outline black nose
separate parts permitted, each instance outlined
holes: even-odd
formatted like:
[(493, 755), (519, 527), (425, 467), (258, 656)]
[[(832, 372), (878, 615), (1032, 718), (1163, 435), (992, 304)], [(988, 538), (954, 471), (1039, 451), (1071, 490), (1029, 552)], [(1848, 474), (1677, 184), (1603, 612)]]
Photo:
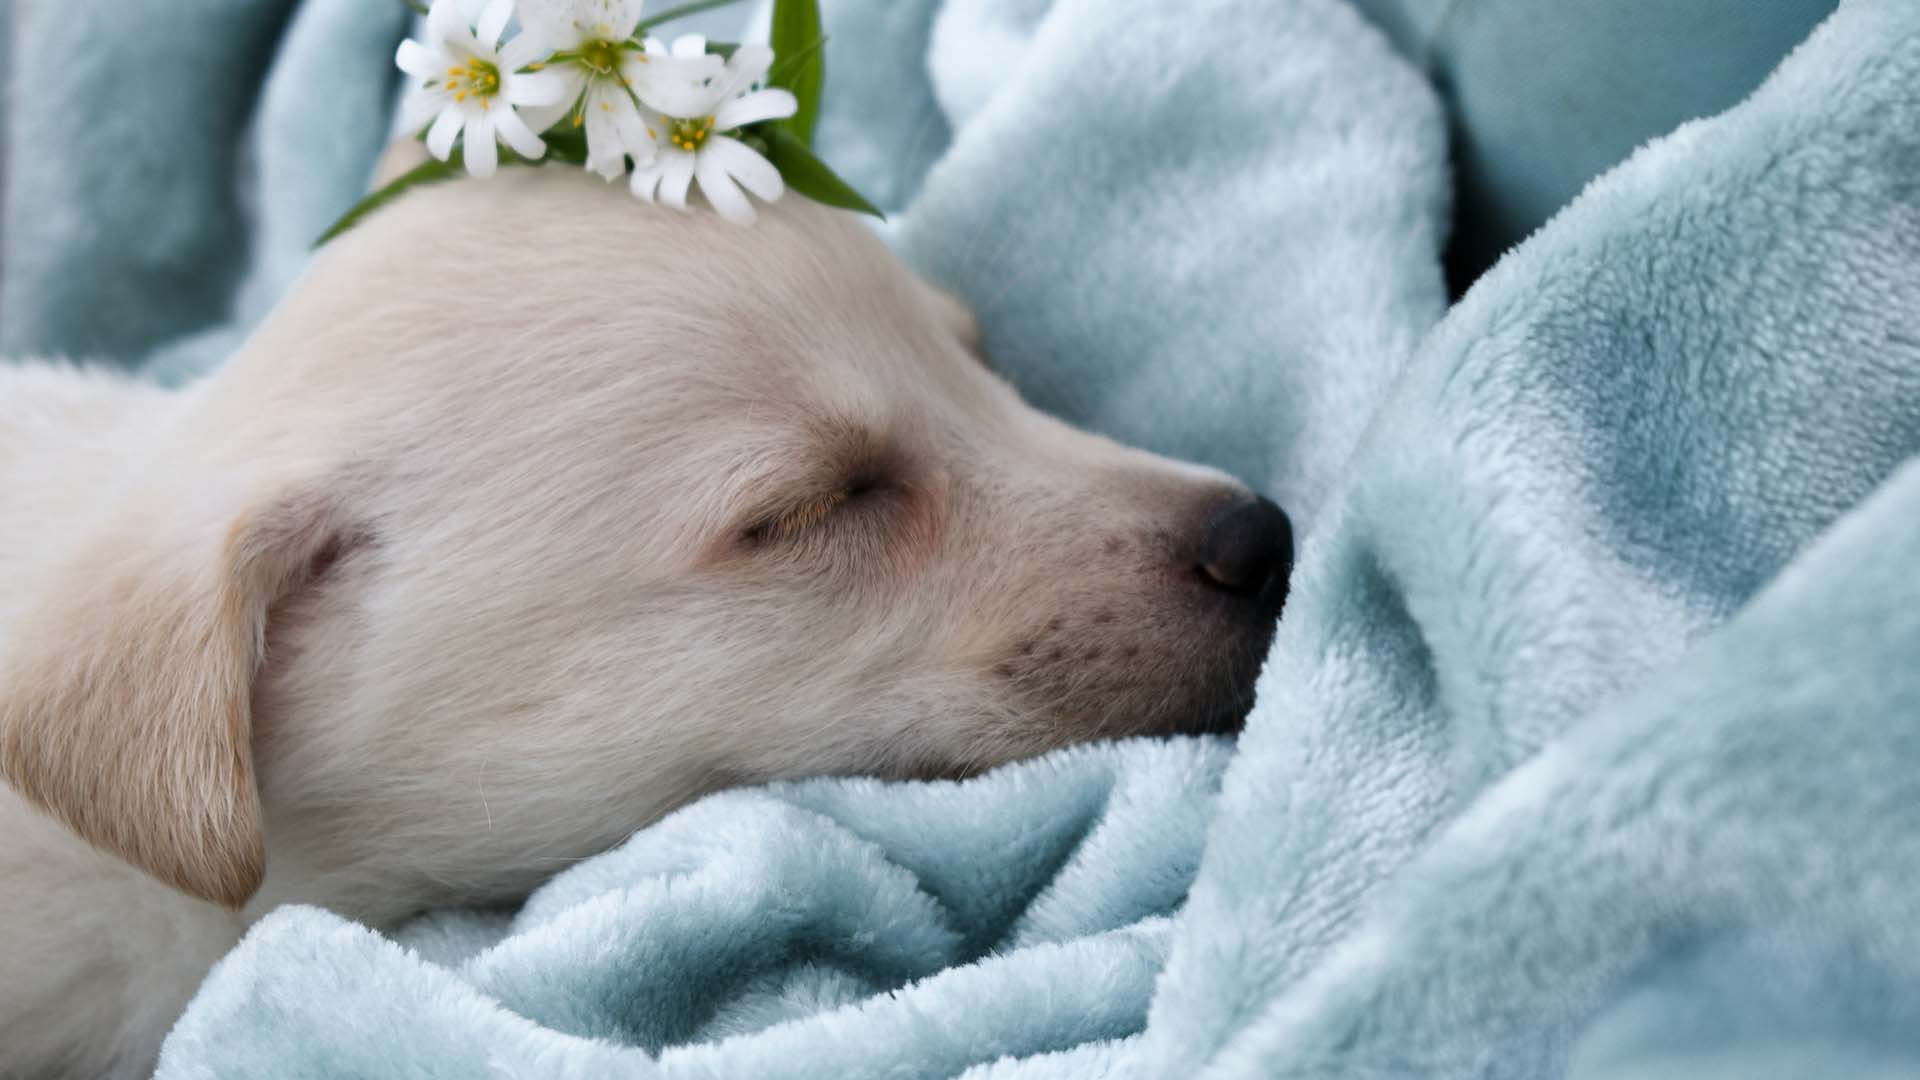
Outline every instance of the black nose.
[(1290, 571), (1293, 551), (1290, 523), (1283, 511), (1268, 498), (1238, 499), (1217, 512), (1205, 527), (1199, 551), (1198, 569), (1205, 582), (1235, 595), (1260, 596), (1277, 582), (1279, 587), (1272, 590), (1276, 601), (1284, 594), (1285, 579)]

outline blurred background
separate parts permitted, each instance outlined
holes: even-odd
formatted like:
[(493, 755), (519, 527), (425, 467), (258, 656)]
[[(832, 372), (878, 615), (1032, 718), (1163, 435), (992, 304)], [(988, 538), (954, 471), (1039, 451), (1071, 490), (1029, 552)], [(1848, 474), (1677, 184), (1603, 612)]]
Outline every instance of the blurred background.
[[(390, 52), (412, 14), (397, 0), (0, 0), (0, 52), (8, 56), (0, 119), (0, 355), (58, 354), (108, 360), (175, 381), (226, 355), (297, 272), (313, 237), (357, 195), (386, 134), (364, 121), (397, 87)], [(1505, 251), (1636, 146), (1686, 120), (1713, 114), (1742, 99), (1834, 5), (1833, 0), (1617, 0), (1553, 3), (1536, 0), (1354, 0), (1439, 89), (1450, 112), (1457, 191), (1447, 270), (1456, 295)], [(910, 202), (915, 178), (945, 150), (948, 124), (932, 96), (888, 99), (885, 138), (848, 146), (856, 89), (831, 96), (820, 139), (847, 177), (893, 210)], [(828, 0), (826, 23), (881, 28), (829, 46), (838, 72), (850, 55), (887, 51), (887, 65), (923, 63), (940, 5), (932, 0)], [(754, 3), (699, 15), (682, 26), (724, 39), (745, 34)], [(949, 4), (948, 19), (972, 6), (1008, 23), (1037, 23), (1048, 0), (1010, 0), (996, 4)]]

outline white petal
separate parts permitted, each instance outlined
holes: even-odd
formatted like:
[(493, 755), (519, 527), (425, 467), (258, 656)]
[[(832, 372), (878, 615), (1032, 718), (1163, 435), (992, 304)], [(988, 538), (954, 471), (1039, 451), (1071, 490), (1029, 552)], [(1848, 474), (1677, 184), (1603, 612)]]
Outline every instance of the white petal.
[(406, 39), (398, 46), (395, 59), (397, 67), (407, 74), (421, 80), (435, 79), (442, 74), (445, 65), (438, 54), (412, 39)]
[(574, 9), (578, 6), (555, 0), (521, 0), (516, 11), (523, 30), (535, 32), (552, 47), (565, 50), (577, 49), (584, 40)]
[(446, 108), (452, 104), (452, 97), (442, 89), (420, 89), (409, 94), (403, 100), (400, 107), (399, 129), (409, 136), (417, 136)]
[(703, 153), (698, 156), (696, 175), (701, 191), (721, 217), (736, 224), (752, 225), (757, 216), (746, 196), (727, 175), (724, 166), (711, 153)]
[(471, 118), (467, 126), (464, 144), (464, 158), (467, 171), (471, 176), (483, 179), (491, 177), (497, 169), (498, 153), (493, 118), (488, 114), (482, 114)]
[(707, 81), (723, 68), (718, 57), (704, 55), (692, 60), (656, 56), (645, 63), (634, 63), (638, 78), (633, 76), (633, 88), (642, 101), (652, 108), (668, 116), (693, 117), (710, 115), (723, 98)]
[[(618, 146), (621, 152), (634, 154), (638, 158), (652, 156), (653, 139), (640, 109), (622, 86), (603, 79), (591, 89), (587, 103), (587, 119), (590, 130), (597, 118), (602, 132), (606, 134), (610, 145)], [(589, 130), (589, 146), (594, 142), (594, 133)]]
[(616, 38), (623, 39), (631, 37), (644, 14), (645, 0), (613, 0), (611, 15)]
[[(626, 170), (626, 152), (617, 121), (615, 95), (600, 87), (590, 94), (587, 102), (585, 123), (588, 147), (586, 167), (609, 181)], [(630, 112), (634, 106), (620, 93), (621, 101)]]
[(568, 79), (552, 71), (514, 73), (504, 76), (503, 96), (510, 105), (547, 106), (569, 101)]
[(481, 44), (490, 49), (496, 47), (513, 13), (513, 0), (490, 0), (482, 10), (475, 30), (476, 36)]
[(691, 33), (680, 36), (673, 41), (671, 48), (671, 55), (677, 58), (686, 59), (695, 58), (706, 54), (707, 39), (702, 34)]
[(521, 157), (536, 160), (543, 156), (546, 148), (544, 143), (512, 108), (496, 109), (493, 114), (494, 124), (500, 138)]
[(537, 62), (544, 61), (552, 55), (553, 49), (548, 38), (536, 31), (524, 30), (499, 51), (500, 66), (504, 71), (517, 72)]
[(724, 59), (716, 55), (705, 54), (692, 58), (676, 58), (661, 52), (638, 53), (626, 52), (623, 58), (621, 73), (637, 87), (651, 80), (676, 79), (701, 84), (717, 75), (724, 69)]
[(632, 51), (623, 51), (614, 73), (630, 88), (637, 88), (650, 78), (658, 62), (651, 59), (644, 52)]
[[(521, 117), (534, 132), (546, 132), (558, 123), (567, 115), (585, 87), (587, 77), (583, 69), (570, 65), (550, 72), (562, 82), (563, 89), (559, 98), (551, 104), (541, 105), (530, 105), (512, 101)], [(517, 76), (509, 86), (509, 92), (518, 81)]]
[(664, 153), (660, 191), (661, 201), (672, 209), (685, 211), (686, 207), (686, 196), (696, 168), (695, 155), (685, 151), (675, 150)]
[(775, 88), (758, 91), (723, 102), (714, 113), (717, 129), (725, 131), (766, 120), (790, 117), (797, 112), (798, 101), (790, 91)]
[(586, 170), (610, 183), (624, 173), (627, 169), (627, 159), (623, 150), (616, 144), (610, 145), (604, 141), (596, 148), (590, 149), (584, 164)]
[(465, 122), (465, 112), (457, 106), (450, 105), (442, 109), (429, 131), (426, 140), (429, 152), (441, 161), (447, 160)]
[(433, 0), (428, 16), (428, 24), (433, 46), (449, 44), (465, 47), (473, 45), (472, 30), (460, 10), (459, 0)]
[(614, 117), (621, 141), (626, 150), (637, 162), (651, 160), (655, 150), (654, 140), (650, 135), (645, 118), (641, 116), (640, 110), (628, 99), (624, 111), (616, 106)]
[(635, 197), (652, 205), (656, 201), (655, 194), (663, 176), (663, 167), (656, 164), (639, 168), (634, 171), (630, 180), (630, 191)]
[(692, 118), (710, 115), (719, 102), (710, 88), (693, 81), (672, 78), (651, 80), (637, 91), (646, 105), (660, 113), (672, 117)]
[(656, 38), (648, 37), (643, 42), (644, 51), (648, 56), (657, 57), (668, 57), (670, 53), (666, 45)]
[(753, 45), (742, 45), (727, 62), (725, 75), (717, 82), (722, 97), (730, 97), (746, 89), (767, 74), (774, 60), (773, 50), (765, 46)]
[(738, 181), (750, 192), (767, 202), (777, 202), (785, 192), (784, 182), (777, 168), (749, 147), (733, 139), (723, 136), (713, 136), (703, 149), (703, 157), (711, 157), (729, 176)]
[(566, 103), (548, 106), (529, 106), (519, 107), (515, 110), (529, 130), (539, 134), (545, 134), (561, 123), (568, 114), (569, 108)]

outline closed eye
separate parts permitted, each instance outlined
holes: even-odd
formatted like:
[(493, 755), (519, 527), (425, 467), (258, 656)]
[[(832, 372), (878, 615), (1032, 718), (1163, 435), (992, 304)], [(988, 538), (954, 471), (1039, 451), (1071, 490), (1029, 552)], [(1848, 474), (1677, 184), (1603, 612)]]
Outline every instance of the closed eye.
[(879, 490), (881, 484), (869, 479), (861, 479), (830, 492), (810, 498), (803, 502), (761, 520), (747, 529), (745, 539), (751, 545), (761, 545), (796, 539), (819, 528), (849, 503), (864, 499)]
[(760, 522), (749, 528), (745, 537), (750, 543), (761, 544), (792, 539), (814, 528), (831, 516), (833, 512), (850, 498), (850, 492), (843, 490), (811, 499), (772, 518)]

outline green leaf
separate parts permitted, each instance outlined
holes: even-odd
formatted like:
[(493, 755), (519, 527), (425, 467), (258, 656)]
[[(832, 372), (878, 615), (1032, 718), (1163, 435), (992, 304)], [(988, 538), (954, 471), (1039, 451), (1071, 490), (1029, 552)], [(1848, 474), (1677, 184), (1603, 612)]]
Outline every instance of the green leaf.
[(731, 5), (741, 0), (700, 0), (679, 6), (643, 20), (637, 24), (633, 36), (637, 38), (643, 37), (647, 31), (660, 25), (703, 12)]
[(455, 148), (447, 161), (431, 159), (415, 167), (363, 199), (351, 208), (316, 240), (313, 246), (317, 249), (348, 230), (365, 217), (413, 188), (448, 180), (460, 175), (464, 167), (462, 149)]
[(541, 137), (547, 148), (544, 160), (555, 160), (578, 165), (585, 163), (587, 156), (587, 141), (583, 128), (573, 126), (572, 121), (582, 106), (577, 105), (565, 114)]
[(774, 0), (770, 42), (778, 61), (791, 56), (802, 58), (791, 70), (781, 72), (779, 78), (769, 77), (769, 85), (787, 89), (794, 94), (799, 104), (795, 115), (780, 123), (806, 147), (810, 147), (819, 112), (825, 77), (824, 53), (817, 47), (823, 36), (818, 0)]
[(809, 63), (812, 57), (827, 45), (828, 38), (823, 36), (817, 39), (803, 50), (788, 56), (780, 56), (767, 75), (767, 85), (772, 86), (786, 86), (786, 78), (800, 70), (801, 66)]
[(792, 132), (779, 123), (768, 123), (749, 129), (765, 143), (768, 160), (779, 170), (788, 187), (799, 194), (830, 206), (865, 213), (885, 220), (885, 215), (839, 177)]

